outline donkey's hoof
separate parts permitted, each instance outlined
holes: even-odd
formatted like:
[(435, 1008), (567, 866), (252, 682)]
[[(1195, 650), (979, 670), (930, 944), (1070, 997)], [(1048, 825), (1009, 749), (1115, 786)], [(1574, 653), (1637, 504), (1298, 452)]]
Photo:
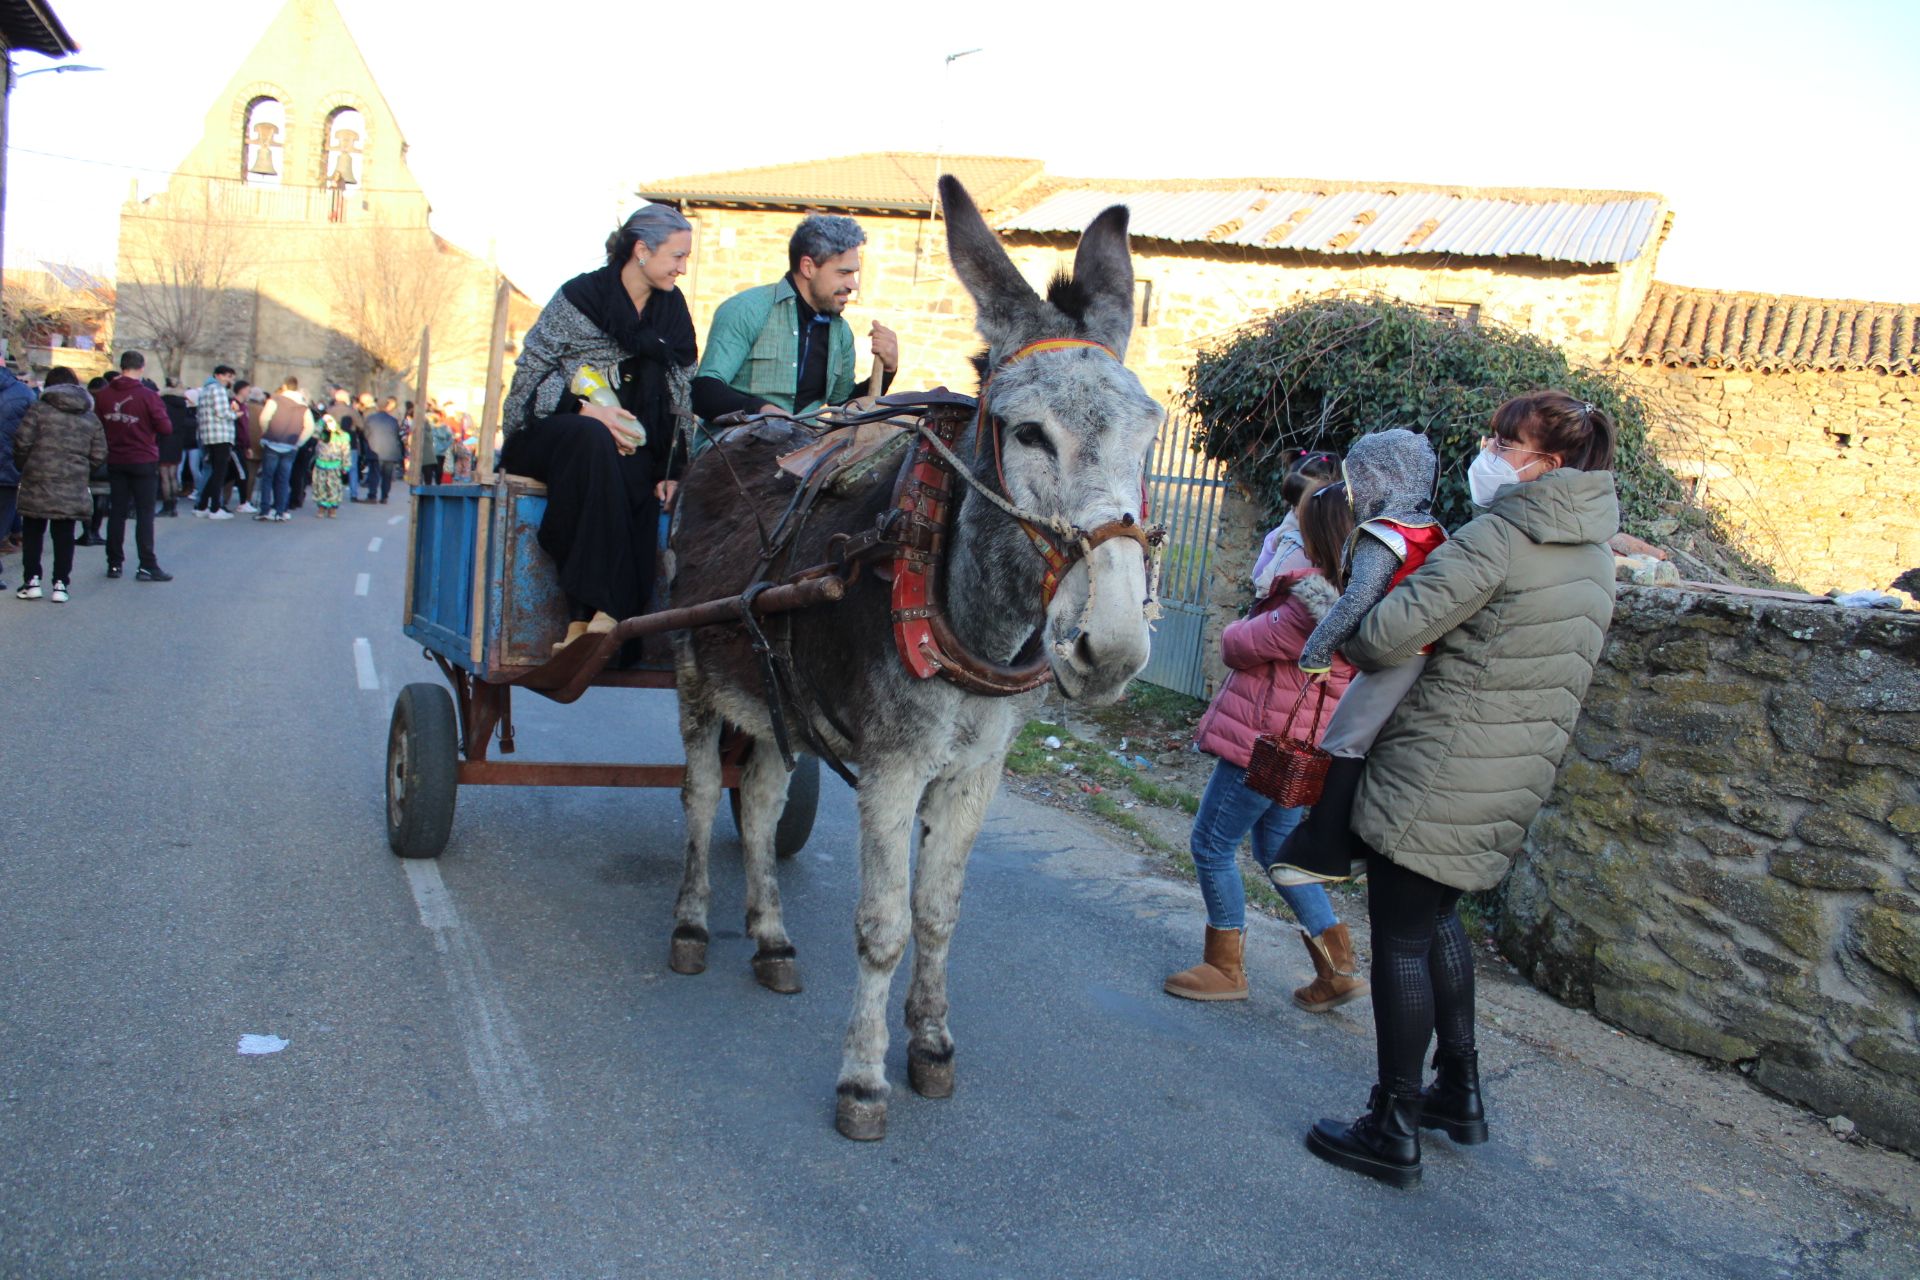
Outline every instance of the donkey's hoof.
[(693, 926), (682, 925), (676, 928), (671, 939), (669, 966), (673, 972), (685, 975), (699, 974), (705, 971), (708, 940), (706, 931)]
[(953, 1050), (949, 1047), (942, 1056), (909, 1048), (909, 1084), (917, 1095), (931, 1099), (944, 1099), (952, 1096), (955, 1085), (955, 1067)]
[(790, 946), (783, 951), (763, 952), (753, 956), (752, 965), (756, 981), (768, 990), (781, 994), (798, 994), (802, 989), (796, 958)]
[(886, 1129), (887, 1103), (883, 1101), (865, 1101), (843, 1093), (837, 1100), (835, 1126), (841, 1135), (854, 1141), (878, 1141), (884, 1138)]

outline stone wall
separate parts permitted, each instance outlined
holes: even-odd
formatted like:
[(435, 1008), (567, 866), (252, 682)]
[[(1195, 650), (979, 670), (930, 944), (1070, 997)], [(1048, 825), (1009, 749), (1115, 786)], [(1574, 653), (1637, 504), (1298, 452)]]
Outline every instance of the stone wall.
[(1724, 512), (1745, 548), (1785, 578), (1813, 592), (1887, 587), (1902, 572), (1920, 566), (1920, 392), (1913, 379), (1858, 372), (1770, 373), (1623, 364), (1615, 367), (1629, 378), (1656, 412), (1655, 448), (1674, 473), (1695, 484), (1697, 496)]
[(1762, 1086), (1830, 1114), (1847, 1114), (1871, 1137), (1920, 1154), (1920, 856), (1920, 616), (1714, 592), (1622, 587), (1609, 641), (1556, 787), (1506, 888), (1500, 938), (1507, 953), (1541, 988), (1666, 1045), (1742, 1066)]

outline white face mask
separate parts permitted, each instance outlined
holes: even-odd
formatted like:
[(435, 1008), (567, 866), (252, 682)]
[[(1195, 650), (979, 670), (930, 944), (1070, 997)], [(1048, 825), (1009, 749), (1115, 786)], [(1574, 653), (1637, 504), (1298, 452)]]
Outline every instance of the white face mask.
[(1501, 489), (1521, 483), (1521, 479), (1516, 469), (1504, 459), (1489, 451), (1483, 451), (1470, 465), (1467, 476), (1471, 500), (1478, 507), (1488, 509)]

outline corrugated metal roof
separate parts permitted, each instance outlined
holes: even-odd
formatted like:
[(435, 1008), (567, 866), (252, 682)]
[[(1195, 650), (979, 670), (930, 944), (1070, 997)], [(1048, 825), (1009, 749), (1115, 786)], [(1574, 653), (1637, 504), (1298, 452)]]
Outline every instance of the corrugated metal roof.
[(898, 152), (879, 152), (666, 179), (643, 185), (639, 192), (645, 199), (702, 202), (797, 204), (856, 207), (917, 207), (931, 204), (938, 174), (951, 174), (963, 182), (981, 205), (989, 207), (1042, 172), (1042, 161), (1010, 157)]
[(1070, 189), (1053, 194), (1030, 209), (1000, 223), (1004, 231), (1063, 232), (1080, 230), (1101, 210), (1117, 202), (1130, 205), (1133, 236), (1179, 242), (1212, 243), (1346, 255), (1444, 254), (1479, 257), (1526, 257), (1583, 264), (1619, 264), (1639, 258), (1656, 230), (1662, 203), (1652, 196), (1584, 199), (1569, 191), (1566, 198), (1459, 194), (1441, 191), (1340, 190), (1329, 192), (1248, 188), (1236, 190), (1166, 190), (1120, 194), (1094, 189)]

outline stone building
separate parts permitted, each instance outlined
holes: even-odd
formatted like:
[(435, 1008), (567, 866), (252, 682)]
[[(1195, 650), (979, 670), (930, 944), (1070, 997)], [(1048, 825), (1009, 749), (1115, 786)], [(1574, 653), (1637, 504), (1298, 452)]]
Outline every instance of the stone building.
[(1695, 485), (1696, 496), (1721, 506), (1747, 545), (1787, 578), (1815, 591), (1885, 585), (1920, 562), (1920, 400), (1914, 376), (1920, 363), (1920, 307), (1698, 290), (1655, 283), (1617, 356), (1619, 366), (1661, 412), (1660, 454), (1672, 470)]
[(1000, 157), (877, 154), (670, 179), (642, 186), (643, 197), (679, 206), (698, 226), (695, 267), (686, 288), (699, 323), (730, 293), (783, 272), (786, 237), (802, 212), (820, 210), (860, 217), (870, 239), (856, 311), (900, 329), (909, 377), (963, 386), (971, 381), (971, 304), (947, 268), (943, 233), (933, 209), (937, 173), (958, 175), (1005, 240), (1016, 263), (1037, 286), (1068, 264), (1080, 230), (1110, 203), (1130, 204), (1139, 317), (1129, 363), (1163, 400), (1176, 397), (1197, 347), (1261, 313), (1328, 290), (1375, 292), (1456, 311), (1465, 322), (1485, 317), (1553, 340), (1593, 359), (1604, 358), (1624, 336), (1646, 292), (1669, 217), (1662, 198), (1650, 193), (1465, 188), (1254, 179), (1149, 182), (1069, 179), (1047, 176), (1040, 161)]
[[(270, 385), (294, 374), (309, 388), (334, 383), (386, 392), (411, 387), (422, 326), (434, 331), (429, 393), (477, 409), (483, 400), (493, 302), (500, 275), (494, 267), (434, 234), (427, 196), (407, 167), (405, 137), (332, 0), (288, 0), (209, 108), (203, 136), (158, 194), (131, 198), (122, 211), (118, 266), (117, 340), (192, 384), (218, 363), (231, 364), (253, 382)], [(531, 323), (539, 308), (517, 290), (510, 290), (509, 343)]]
[(640, 194), (680, 207), (697, 225), (694, 271), (684, 284), (702, 331), (725, 296), (783, 272), (787, 233), (806, 210), (856, 215), (870, 235), (861, 294), (849, 316), (881, 320), (901, 332), (905, 384), (973, 388), (971, 303), (948, 270), (933, 196), (940, 171), (961, 177), (1035, 285), (1068, 262), (1079, 231), (1105, 205), (1131, 206), (1139, 326), (1127, 361), (1156, 395), (1175, 408), (1196, 351), (1253, 317), (1318, 293), (1377, 293), (1539, 335), (1589, 364), (1615, 362), (1667, 410), (1658, 443), (1675, 469), (1726, 510), (1778, 572), (1812, 589), (1882, 587), (1920, 562), (1912, 494), (1920, 479), (1914, 468), (1913, 366), (1920, 347), (1914, 307), (1701, 293), (1656, 282), (1657, 258), (1673, 216), (1661, 195), (1637, 192), (1459, 187), (1260, 178), (1149, 182), (1051, 177), (1039, 161), (1004, 157), (877, 153), (647, 182)]

